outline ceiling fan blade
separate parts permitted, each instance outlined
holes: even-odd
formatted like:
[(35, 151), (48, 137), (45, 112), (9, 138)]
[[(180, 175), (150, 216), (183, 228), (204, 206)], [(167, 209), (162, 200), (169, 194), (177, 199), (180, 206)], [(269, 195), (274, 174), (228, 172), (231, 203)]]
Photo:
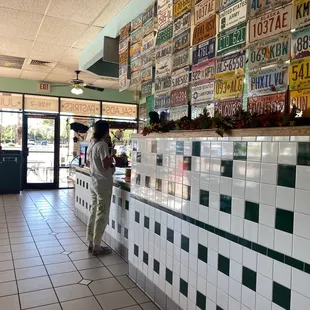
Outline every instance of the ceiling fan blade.
[(96, 91), (98, 91), (102, 92), (106, 89), (98, 87), (90, 85), (86, 85), (85, 87), (84, 85), (84, 88)]

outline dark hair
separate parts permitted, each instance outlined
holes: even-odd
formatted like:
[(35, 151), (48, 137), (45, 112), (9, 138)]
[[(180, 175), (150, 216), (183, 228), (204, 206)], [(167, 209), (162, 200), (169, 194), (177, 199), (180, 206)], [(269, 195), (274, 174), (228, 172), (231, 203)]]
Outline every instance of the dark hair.
[(100, 120), (96, 122), (94, 128), (94, 132), (93, 136), (96, 141), (100, 141), (106, 134), (109, 129), (109, 123), (103, 120)]

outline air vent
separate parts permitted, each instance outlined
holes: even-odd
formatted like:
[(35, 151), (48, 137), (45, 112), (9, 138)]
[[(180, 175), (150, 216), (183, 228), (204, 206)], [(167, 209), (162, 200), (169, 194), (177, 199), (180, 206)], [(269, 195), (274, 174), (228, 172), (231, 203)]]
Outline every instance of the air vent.
[(36, 60), (31, 60), (29, 64), (33, 66), (38, 66), (49, 67), (53, 67), (53, 63), (44, 61)]

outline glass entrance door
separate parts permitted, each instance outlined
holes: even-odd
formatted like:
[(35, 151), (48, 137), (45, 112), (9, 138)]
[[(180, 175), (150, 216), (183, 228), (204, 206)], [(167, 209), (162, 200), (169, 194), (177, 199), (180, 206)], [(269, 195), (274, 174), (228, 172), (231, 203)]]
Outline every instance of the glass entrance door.
[(23, 145), (24, 153), (24, 188), (29, 189), (53, 189), (58, 187), (58, 167), (56, 159), (57, 151), (57, 145), (56, 130), (59, 120), (57, 116), (35, 115), (25, 115), (24, 122), (24, 141)]

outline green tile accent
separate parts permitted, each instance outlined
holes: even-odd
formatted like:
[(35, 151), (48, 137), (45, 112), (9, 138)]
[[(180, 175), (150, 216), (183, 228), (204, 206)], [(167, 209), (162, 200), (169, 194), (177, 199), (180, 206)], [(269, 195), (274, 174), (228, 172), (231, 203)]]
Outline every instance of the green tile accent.
[(278, 164), (278, 180), (277, 184), (280, 186), (286, 187), (295, 188), (296, 178), (296, 166), (292, 165), (286, 165)]
[(231, 214), (231, 208), (232, 200), (231, 196), (224, 195), (220, 195), (220, 211), (230, 214)]
[(185, 252), (189, 252), (189, 238), (183, 235), (181, 235), (181, 246), (182, 250), (187, 251)]
[(217, 305), (216, 308), (216, 310), (224, 310), (224, 309)]
[(135, 222), (140, 223), (140, 213), (136, 211), (135, 212)]
[(155, 234), (156, 234), (160, 236), (161, 232), (161, 227), (160, 223), (156, 222), (155, 223)]
[(160, 266), (159, 262), (155, 259), (154, 260), (153, 265), (153, 269), (158, 275), (160, 271)]
[(218, 270), (223, 273), (227, 275), (228, 276), (229, 276), (230, 266), (230, 260), (224, 256), (223, 256), (219, 254), (218, 257)]
[(160, 179), (156, 179), (155, 188), (157, 191), (162, 192), (162, 180)]
[(143, 253), (143, 261), (147, 266), (148, 264), (148, 257), (149, 259), (148, 252), (147, 254), (144, 250)]
[(304, 271), (309, 274), (310, 274), (310, 264), (307, 264), (305, 263)]
[(198, 244), (198, 259), (199, 259), (204, 262), (207, 263), (208, 263), (208, 248), (200, 244)]
[(282, 231), (293, 234), (294, 218), (294, 212), (277, 208), (276, 211), (276, 224), (275, 228)]
[(157, 141), (152, 141), (151, 146), (151, 153), (157, 153)]
[(199, 141), (193, 141), (192, 144), (192, 156), (200, 157), (201, 155), (201, 142)]
[(310, 166), (310, 142), (299, 142), (298, 145), (298, 152), (297, 161), (297, 165), (301, 165)]
[(208, 207), (209, 205), (209, 191), (201, 190), (200, 191), (200, 204)]
[(284, 254), (281, 253), (273, 250), (272, 249), (268, 249), (267, 254), (267, 256), (278, 261), (283, 263), (285, 262), (285, 258)]
[(206, 296), (201, 293), (198, 291), (197, 290), (196, 301), (196, 305), (199, 309), (204, 310), (206, 310)]
[(163, 155), (161, 154), (157, 154), (157, 160), (156, 158), (157, 164), (157, 166), (163, 166)]
[(244, 162), (247, 158), (247, 142), (234, 142), (234, 160), (244, 160)]
[(221, 160), (221, 176), (232, 178), (233, 170), (233, 161), (231, 160)]
[(151, 186), (151, 180), (150, 176), (145, 176), (145, 187), (150, 188)]
[(145, 216), (144, 217), (144, 227), (148, 229), (149, 229), (149, 224), (150, 222), (149, 217)]
[(173, 282), (173, 274), (171, 270), (167, 268), (166, 269), (166, 277), (165, 277), (167, 282), (171, 284), (172, 286)]
[(138, 257), (139, 257), (139, 247), (136, 245), (134, 245), (134, 255)]
[(184, 156), (183, 159), (183, 170), (190, 171), (191, 171), (191, 157), (187, 156)]
[(174, 231), (169, 228), (167, 228), (167, 241), (168, 241), (172, 243), (174, 243)]
[(298, 269), (302, 271), (304, 271), (305, 267), (305, 264), (303, 262), (288, 256), (285, 256), (285, 264), (286, 264), (294, 268)]
[(183, 155), (184, 153), (184, 141), (176, 141), (176, 154), (179, 155)]
[(242, 284), (249, 288), (250, 289), (256, 292), (256, 288), (257, 276), (256, 272), (255, 272), (250, 269), (243, 266), (242, 279)]
[(272, 300), (274, 303), (287, 310), (290, 310), (291, 294), (291, 290), (288, 288), (282, 285), (275, 282), (273, 282), (273, 295)]
[(180, 279), (180, 293), (181, 293), (186, 297), (188, 297), (188, 283), (181, 278)]
[(253, 222), (258, 223), (259, 223), (259, 204), (247, 201), (245, 203), (245, 219), (246, 219)]
[(125, 209), (128, 210), (129, 210), (129, 201), (127, 200), (125, 200)]
[(182, 197), (185, 201), (186, 200), (190, 201), (191, 197), (191, 187), (186, 185), (183, 185), (183, 192)]

